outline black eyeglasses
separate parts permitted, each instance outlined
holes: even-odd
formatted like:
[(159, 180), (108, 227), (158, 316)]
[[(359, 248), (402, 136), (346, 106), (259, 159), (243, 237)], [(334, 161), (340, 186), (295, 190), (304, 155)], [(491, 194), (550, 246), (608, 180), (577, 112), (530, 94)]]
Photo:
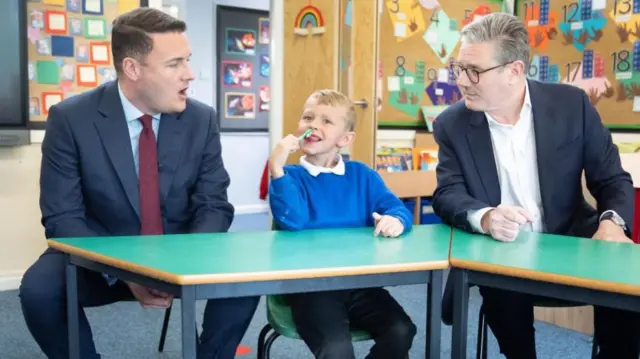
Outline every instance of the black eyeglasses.
[(475, 84), (478, 84), (480, 79), (480, 74), (502, 67), (511, 63), (512, 62), (507, 63), (498, 65), (481, 71), (471, 68), (467, 68), (462, 66), (458, 64), (451, 64), (454, 75), (457, 79), (463, 71), (465, 71), (470, 81)]

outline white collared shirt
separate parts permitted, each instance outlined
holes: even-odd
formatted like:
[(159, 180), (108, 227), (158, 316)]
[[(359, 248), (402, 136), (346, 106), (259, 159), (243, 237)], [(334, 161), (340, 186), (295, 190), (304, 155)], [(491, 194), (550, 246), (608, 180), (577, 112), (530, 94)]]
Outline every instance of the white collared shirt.
[(342, 156), (338, 154), (338, 163), (332, 168), (317, 166), (312, 164), (306, 160), (306, 156), (302, 156), (300, 159), (300, 165), (309, 173), (316, 178), (320, 173), (332, 173), (338, 175), (345, 175), (345, 165)]
[[(526, 231), (543, 232), (544, 228), (543, 213), (538, 172), (535, 137), (532, 108), (528, 85), (525, 81), (525, 100), (518, 120), (515, 125), (500, 124), (486, 111), (485, 116), (488, 122), (500, 188), (501, 198), (501, 204), (521, 207), (528, 211), (534, 219), (533, 223), (524, 224), (520, 229)], [(467, 216), (472, 227), (478, 232), (483, 233), (481, 226), (481, 218), (490, 208), (486, 208), (476, 211), (470, 211)]]

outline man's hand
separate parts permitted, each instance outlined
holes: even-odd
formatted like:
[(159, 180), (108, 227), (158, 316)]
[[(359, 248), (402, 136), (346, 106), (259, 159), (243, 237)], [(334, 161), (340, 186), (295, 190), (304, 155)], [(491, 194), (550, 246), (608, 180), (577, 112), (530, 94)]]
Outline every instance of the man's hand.
[(134, 296), (138, 300), (140, 304), (143, 308), (160, 308), (162, 309), (170, 307), (174, 296), (169, 294), (145, 287), (136, 283), (130, 282), (126, 282)]
[(610, 220), (603, 220), (599, 225), (598, 229), (592, 238), (594, 239), (614, 242), (627, 243), (634, 243), (631, 239), (627, 237), (622, 228)]
[(275, 148), (272, 153), (269, 159), (269, 167), (270, 173), (272, 178), (278, 178), (283, 176), (284, 172), (283, 168), (287, 160), (288, 156), (292, 153), (296, 151), (300, 148), (300, 139), (294, 135), (290, 134), (282, 139)]
[(372, 214), (375, 228), (374, 235), (377, 236), (381, 234), (385, 237), (397, 237), (403, 233), (404, 227), (401, 221), (397, 218), (392, 216), (386, 215), (381, 215), (375, 212)]
[(513, 242), (518, 235), (520, 226), (527, 223), (533, 222), (532, 216), (524, 209), (520, 207), (507, 205), (500, 205), (496, 208), (491, 210), (484, 214), (481, 222), (483, 230), (497, 240), (505, 242)]

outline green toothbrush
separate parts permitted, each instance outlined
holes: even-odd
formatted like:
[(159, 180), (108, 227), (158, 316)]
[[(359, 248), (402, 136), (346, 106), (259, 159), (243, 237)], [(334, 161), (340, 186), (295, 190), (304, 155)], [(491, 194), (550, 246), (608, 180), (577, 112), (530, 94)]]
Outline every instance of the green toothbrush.
[(300, 136), (299, 137), (300, 140), (302, 140), (308, 137), (312, 132), (312, 131), (310, 128), (308, 129)]

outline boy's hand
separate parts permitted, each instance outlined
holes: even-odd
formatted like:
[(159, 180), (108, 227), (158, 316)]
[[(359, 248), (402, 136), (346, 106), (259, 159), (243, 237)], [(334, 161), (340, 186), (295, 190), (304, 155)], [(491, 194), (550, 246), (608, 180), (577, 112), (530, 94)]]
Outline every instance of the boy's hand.
[(375, 229), (373, 234), (377, 236), (381, 234), (386, 237), (396, 237), (402, 234), (404, 230), (404, 227), (401, 221), (397, 218), (392, 216), (386, 215), (381, 215), (375, 212), (373, 214), (374, 223)]
[(283, 176), (284, 172), (283, 168), (286, 163), (288, 156), (292, 153), (296, 151), (300, 148), (300, 138), (290, 134), (285, 137), (278, 143), (269, 159), (269, 167), (272, 178), (278, 178)]

